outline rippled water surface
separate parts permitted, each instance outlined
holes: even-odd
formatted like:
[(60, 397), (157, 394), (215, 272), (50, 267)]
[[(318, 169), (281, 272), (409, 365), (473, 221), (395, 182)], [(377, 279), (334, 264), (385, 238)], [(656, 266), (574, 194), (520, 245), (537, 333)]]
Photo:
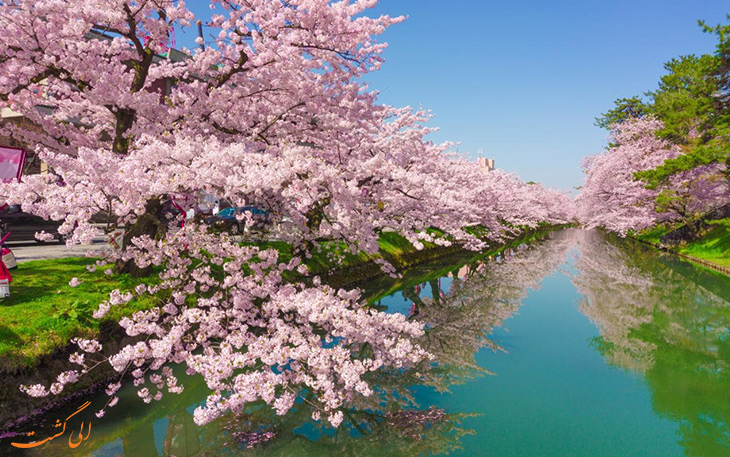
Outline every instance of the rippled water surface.
[[(169, 396), (151, 407), (140, 402), (132, 389), (124, 391), (120, 403), (102, 419), (86, 417), (93, 425), (87, 441), (73, 451), (66, 442), (70, 433), (22, 453), (1, 442), (4, 455), (179, 456), (250, 455), (255, 456), (324, 455), (389, 455), (578, 456), (681, 456), (716, 457), (730, 456), (730, 280), (632, 242), (578, 229), (553, 233), (547, 240), (518, 247), (498, 257), (480, 259), (468, 264), (431, 264), (410, 272), (396, 284), (379, 281), (365, 286), (373, 304), (391, 312), (402, 312), (427, 324), (428, 331), (421, 343), (438, 358), (433, 370), (380, 376), (374, 380), (380, 387), (378, 402), (355, 405), (338, 432), (323, 428), (309, 418), (311, 412), (302, 401), (293, 414), (278, 418), (267, 408), (254, 404), (245, 416), (199, 428), (192, 423), (192, 411), (205, 397), (205, 386), (192, 381), (180, 397)], [(37, 435), (49, 436), (53, 421), (66, 418), (78, 405), (50, 413), (45, 423), (34, 424)], [(258, 440), (266, 442), (247, 449), (246, 444)], [(91, 399), (97, 406), (106, 399), (102, 396)]]

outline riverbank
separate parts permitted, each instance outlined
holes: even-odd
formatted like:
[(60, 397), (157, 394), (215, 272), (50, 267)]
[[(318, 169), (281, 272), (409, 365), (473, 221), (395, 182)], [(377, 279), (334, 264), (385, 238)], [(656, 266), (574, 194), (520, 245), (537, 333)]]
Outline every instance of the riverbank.
[[(45, 407), (48, 399), (32, 399), (20, 395), (17, 388), (19, 384), (49, 383), (55, 374), (68, 368), (66, 360), (74, 348), (67, 343), (73, 337), (98, 337), (110, 350), (130, 342), (115, 320), (123, 315), (152, 305), (151, 302), (116, 308), (113, 315), (101, 322), (91, 319), (91, 313), (111, 289), (133, 287), (136, 280), (124, 275), (107, 275), (102, 267), (93, 272), (86, 271), (89, 258), (29, 262), (16, 271), (11, 297), (0, 305), (2, 364), (4, 382), (0, 389), (0, 432), (7, 422)], [(323, 280), (334, 287), (360, 288), (366, 281), (371, 283), (364, 296), (371, 304), (395, 290), (441, 276), (472, 261), (497, 255), (506, 250), (542, 237), (562, 227), (541, 227), (540, 229), (527, 231), (500, 245), (479, 253), (467, 251), (458, 246), (444, 247), (428, 243), (423, 250), (416, 250), (403, 238), (393, 233), (385, 234), (380, 241), (380, 255), (392, 263), (402, 274), (395, 278), (382, 273), (374, 259), (362, 254), (349, 256), (335, 269), (324, 260), (324, 255), (315, 256), (307, 261), (313, 273), (322, 275)], [(73, 388), (82, 392), (99, 385), (111, 374), (111, 370), (101, 370)], [(75, 274), (82, 283), (73, 289), (67, 282)], [(288, 245), (275, 243), (282, 256), (287, 256)], [(447, 265), (436, 270), (429, 268), (435, 261)], [(423, 272), (416, 267), (424, 265)]]
[(715, 272), (730, 276), (730, 220), (720, 220), (712, 224), (708, 230), (703, 233), (701, 237), (696, 240), (674, 246), (661, 243), (661, 237), (669, 231), (660, 226), (632, 237), (639, 241), (653, 246), (658, 249), (674, 254), (701, 267), (709, 269)]
[[(0, 374), (8, 374), (28, 372), (55, 359), (66, 358), (68, 342), (73, 338), (119, 337), (116, 323), (121, 317), (154, 305), (152, 299), (135, 300), (125, 305), (113, 307), (108, 316), (100, 322), (92, 317), (94, 311), (113, 289), (130, 290), (142, 280), (125, 275), (112, 274), (109, 266), (101, 266), (92, 271), (87, 271), (87, 266), (93, 264), (93, 260), (85, 258), (66, 258), (26, 262), (13, 272), (14, 280), (11, 286), (11, 296), (0, 303)], [(403, 237), (395, 233), (383, 233), (379, 241), (380, 251), (378, 255), (342, 253), (341, 263), (334, 263), (328, 255), (338, 249), (333, 245), (330, 252), (319, 252), (306, 261), (311, 275), (322, 277), (323, 281), (337, 288), (349, 288), (385, 275), (376, 262), (377, 257), (387, 260), (400, 272), (426, 262), (450, 256), (463, 257), (467, 260), (477, 255), (493, 255), (515, 243), (525, 242), (555, 227), (542, 227), (536, 230), (529, 230), (505, 243), (481, 253), (466, 251), (458, 244), (446, 247), (424, 242), (424, 249), (418, 251)], [(272, 242), (263, 246), (276, 249), (284, 261), (291, 256), (291, 246), (281, 242)], [(398, 287), (399, 279), (384, 280), (390, 287)], [(71, 288), (68, 280), (77, 277), (80, 285)], [(146, 278), (145, 283), (155, 279)]]

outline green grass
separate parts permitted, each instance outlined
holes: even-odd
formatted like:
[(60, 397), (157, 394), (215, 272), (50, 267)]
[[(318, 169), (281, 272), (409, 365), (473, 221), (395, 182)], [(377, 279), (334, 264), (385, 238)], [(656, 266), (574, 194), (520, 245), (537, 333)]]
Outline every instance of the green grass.
[(679, 249), (680, 253), (712, 262), (726, 267), (730, 267), (730, 228), (725, 225), (717, 225), (697, 241), (691, 242)]
[[(730, 268), (730, 217), (728, 219), (709, 221), (709, 227), (698, 240), (671, 247), (669, 249), (684, 255), (707, 261), (717, 265)], [(663, 225), (659, 225), (638, 233), (630, 234), (633, 238), (659, 246), (661, 237), (670, 232), (679, 226), (671, 227)], [(717, 271), (710, 270), (705, 266), (693, 262), (694, 265), (713, 272), (717, 274)]]
[(659, 225), (658, 226), (645, 230), (633, 236), (638, 239), (652, 244), (659, 245), (661, 237), (673, 230), (674, 229), (663, 225)]
[[(74, 337), (94, 337), (98, 335), (99, 321), (92, 317), (92, 313), (113, 289), (129, 290), (141, 281), (125, 275), (105, 275), (103, 267), (91, 274), (85, 267), (93, 261), (85, 258), (67, 258), (61, 259), (33, 261), (20, 264), (18, 269), (11, 272), (13, 279), (10, 288), (11, 296), (0, 301), (0, 371), (11, 372), (17, 369), (32, 367), (43, 357), (64, 346)], [(117, 320), (121, 317), (151, 305), (149, 300), (134, 300), (127, 305), (112, 308), (106, 318)], [(67, 283), (74, 276), (84, 282), (72, 289)]]

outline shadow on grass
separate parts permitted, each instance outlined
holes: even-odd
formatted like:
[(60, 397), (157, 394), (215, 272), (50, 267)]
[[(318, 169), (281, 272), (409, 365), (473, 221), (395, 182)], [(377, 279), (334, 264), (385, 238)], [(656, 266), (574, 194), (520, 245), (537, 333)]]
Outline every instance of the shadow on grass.
[(13, 344), (18, 345), (22, 340), (16, 333), (6, 326), (0, 324), (0, 345)]

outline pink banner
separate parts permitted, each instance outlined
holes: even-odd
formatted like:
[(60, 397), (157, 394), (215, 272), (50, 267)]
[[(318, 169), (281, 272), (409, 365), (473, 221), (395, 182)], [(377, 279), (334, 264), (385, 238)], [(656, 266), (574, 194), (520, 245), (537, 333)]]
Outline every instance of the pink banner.
[(20, 180), (26, 156), (26, 152), (22, 149), (9, 147), (4, 147), (0, 146), (0, 180), (4, 183), (10, 182), (14, 179)]

